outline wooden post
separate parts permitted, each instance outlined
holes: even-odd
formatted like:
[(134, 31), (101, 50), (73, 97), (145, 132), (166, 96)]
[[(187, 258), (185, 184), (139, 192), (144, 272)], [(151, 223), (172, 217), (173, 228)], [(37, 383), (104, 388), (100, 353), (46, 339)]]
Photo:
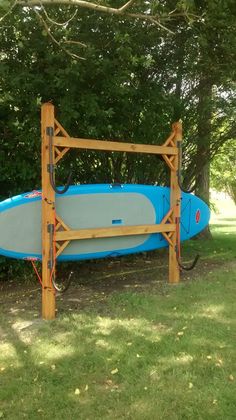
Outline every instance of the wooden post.
[[(181, 192), (178, 181), (178, 176), (177, 172), (182, 162), (179, 162), (178, 145), (182, 140), (182, 122), (173, 123), (172, 133), (162, 146), (145, 145), (86, 139), (73, 138), (69, 137), (61, 125), (55, 120), (54, 113), (54, 106), (50, 103), (45, 103), (41, 109), (42, 162), (42, 284), (42, 315), (44, 319), (50, 320), (55, 318), (55, 291), (52, 282), (52, 272), (55, 276), (56, 249), (54, 240), (65, 242), (56, 254), (60, 253), (71, 240), (99, 237), (120, 236), (150, 232), (161, 232), (169, 243), (169, 283), (178, 283), (180, 278), (180, 271), (177, 259), (178, 235), (178, 227), (181, 210)], [(170, 210), (159, 226), (154, 225), (134, 226), (115, 228), (85, 229), (78, 231), (72, 231), (61, 221), (65, 231), (55, 231), (56, 212), (55, 209), (55, 192), (51, 184), (50, 177), (53, 176), (54, 163), (58, 161), (65, 153), (70, 148), (89, 149), (111, 151), (120, 151), (140, 153), (161, 154), (169, 167), (171, 172), (170, 179)], [(54, 158), (54, 148), (57, 155), (56, 160)], [(58, 132), (62, 132), (63, 137), (58, 136)], [(52, 148), (51, 153), (49, 145), (51, 141)], [(56, 136), (53, 134), (56, 125)], [(63, 147), (62, 151), (59, 149)]]
[[(181, 208), (181, 191), (178, 182), (177, 170), (178, 170), (180, 164), (178, 154), (173, 157), (174, 158), (172, 162), (174, 170), (171, 169), (170, 182), (170, 208), (173, 208), (172, 218), (176, 228), (172, 236), (172, 240), (173, 246), (169, 246), (169, 283), (179, 283), (180, 277), (180, 271), (178, 263), (176, 254), (177, 250), (177, 220), (180, 216)], [(182, 122), (177, 122), (173, 124), (172, 129), (176, 132), (175, 136), (173, 140), (176, 148), (177, 142), (182, 141)]]
[[(50, 103), (46, 103), (42, 105), (41, 112), (41, 125), (42, 147), (42, 317), (46, 320), (50, 320), (55, 318), (55, 291), (52, 284), (51, 275), (53, 268), (50, 264), (52, 263), (52, 244), (50, 238), (52, 238), (55, 219), (55, 193), (50, 182), (50, 175), (48, 170), (50, 161), (49, 156), (49, 137), (47, 131), (47, 127), (51, 127), (54, 131), (54, 106)], [(54, 159), (54, 152), (53, 157)]]

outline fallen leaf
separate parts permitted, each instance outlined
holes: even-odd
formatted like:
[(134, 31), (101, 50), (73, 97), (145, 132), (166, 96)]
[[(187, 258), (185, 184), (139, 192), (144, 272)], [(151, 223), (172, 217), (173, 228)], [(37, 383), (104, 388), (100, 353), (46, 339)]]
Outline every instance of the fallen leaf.
[(118, 369), (116, 368), (112, 370), (111, 373), (113, 375), (117, 373), (118, 371)]
[(105, 383), (110, 386), (114, 383), (113, 382), (111, 379), (107, 379)]

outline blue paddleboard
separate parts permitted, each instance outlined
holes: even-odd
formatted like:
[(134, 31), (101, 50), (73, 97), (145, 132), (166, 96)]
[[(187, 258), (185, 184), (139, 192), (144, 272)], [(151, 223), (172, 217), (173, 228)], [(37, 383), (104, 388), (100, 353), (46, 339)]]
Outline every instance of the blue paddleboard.
[[(159, 224), (170, 209), (170, 189), (166, 187), (127, 184), (121, 185), (96, 184), (92, 185), (83, 185), (71, 186), (65, 194), (56, 196), (56, 210), (59, 217), (72, 229), (76, 230), (90, 228)], [(10, 198), (0, 203), (0, 255), (21, 259), (36, 258), (41, 260), (41, 191), (34, 191)], [(167, 242), (161, 233), (134, 235), (122, 237), (87, 239), (71, 241), (59, 257), (57, 261), (70, 261), (119, 256), (152, 250), (168, 246)], [(191, 194), (182, 193), (181, 204), (181, 222), (180, 237), (182, 242), (196, 235), (207, 226), (210, 216), (209, 208), (202, 200)]]

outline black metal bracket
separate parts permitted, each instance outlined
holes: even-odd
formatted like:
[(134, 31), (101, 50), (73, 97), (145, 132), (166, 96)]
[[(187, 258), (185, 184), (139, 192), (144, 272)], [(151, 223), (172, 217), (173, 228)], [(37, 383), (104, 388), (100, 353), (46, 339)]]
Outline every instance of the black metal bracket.
[(53, 189), (57, 194), (64, 194), (69, 188), (71, 181), (72, 173), (71, 171), (69, 175), (67, 181), (65, 185), (62, 189), (58, 189), (56, 186), (54, 179), (55, 175), (55, 166), (53, 163), (53, 137), (54, 131), (53, 127), (46, 127), (46, 134), (48, 135), (49, 139), (49, 163), (47, 167), (50, 177), (50, 182)]
[(194, 269), (200, 257), (199, 255), (196, 255), (195, 259), (193, 261), (189, 266), (183, 265), (179, 257), (178, 258), (178, 254), (176, 254), (177, 256), (177, 261), (180, 268), (185, 271), (190, 271)]
[(178, 226), (177, 245), (175, 246), (176, 258), (179, 266), (182, 270), (186, 271), (190, 271), (194, 269), (200, 257), (200, 256), (198, 253), (195, 257), (193, 261), (190, 265), (187, 266), (182, 263), (180, 255), (180, 217), (176, 217), (176, 226)]
[(47, 226), (47, 232), (51, 234), (55, 233), (54, 232), (54, 224), (49, 223)]
[(63, 282), (60, 286), (59, 284), (55, 282), (55, 279), (53, 275), (52, 277), (52, 283), (56, 291), (60, 293), (63, 293), (67, 291), (71, 283), (72, 279), (73, 272), (71, 271), (68, 277), (68, 278), (64, 284)]
[(196, 184), (194, 184), (192, 188), (188, 189), (186, 189), (183, 187), (182, 180), (182, 143), (181, 141), (177, 141), (179, 164), (179, 168), (177, 171), (178, 184), (181, 190), (182, 191), (186, 193), (192, 193), (196, 188)]
[(50, 259), (48, 261), (48, 269), (52, 270), (54, 265), (53, 244), (54, 227), (54, 224), (50, 223), (47, 226), (47, 232), (49, 233), (50, 237)]

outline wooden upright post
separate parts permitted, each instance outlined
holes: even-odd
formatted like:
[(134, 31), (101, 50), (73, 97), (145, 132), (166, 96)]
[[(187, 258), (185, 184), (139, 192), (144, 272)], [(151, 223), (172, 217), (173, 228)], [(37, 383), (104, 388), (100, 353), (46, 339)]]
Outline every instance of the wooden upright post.
[[(42, 163), (42, 317), (47, 320), (55, 319), (55, 290), (52, 281), (52, 277), (55, 273), (56, 256), (59, 256), (71, 240), (78, 240), (92, 238), (110, 237), (161, 232), (169, 244), (169, 283), (178, 283), (180, 279), (180, 271), (178, 261), (178, 255), (179, 226), (181, 207), (181, 191), (178, 180), (179, 160), (178, 146), (182, 140), (182, 122), (173, 123), (171, 134), (162, 146), (147, 145), (96, 140), (75, 138), (70, 137), (54, 116), (54, 106), (50, 103), (45, 103), (41, 109)], [(130, 226), (90, 229), (71, 230), (56, 214), (55, 205), (55, 191), (52, 186), (54, 179), (54, 164), (58, 162), (70, 148), (88, 149), (110, 151), (120, 151), (136, 153), (146, 153), (162, 155), (171, 172), (170, 179), (170, 209), (159, 225), (152, 225)], [(57, 240), (57, 254), (55, 244)], [(56, 219), (58, 223), (56, 231)], [(57, 229), (60, 224), (61, 230)], [(62, 136), (57, 135), (62, 132)]]
[[(172, 242), (173, 246), (169, 246), (169, 283), (179, 283), (180, 279), (180, 272), (179, 265), (177, 259), (178, 236), (177, 233), (178, 225), (178, 221), (180, 216), (181, 208), (181, 192), (178, 181), (178, 177), (177, 173), (180, 163), (178, 154), (174, 156), (172, 163), (173, 165), (173, 169), (171, 169), (170, 182), (170, 208), (173, 208), (172, 220), (176, 228), (172, 236)], [(175, 145), (178, 146), (178, 142), (182, 141), (182, 122), (175, 122), (172, 127), (176, 134), (173, 140)]]
[[(42, 147), (42, 317), (46, 320), (50, 320), (55, 318), (55, 292), (52, 283), (52, 271), (56, 267), (52, 267), (53, 255), (52, 238), (55, 220), (55, 193), (50, 182), (49, 165), (50, 161), (49, 152), (49, 137), (47, 128), (50, 127), (54, 130), (54, 106), (50, 103), (46, 103), (42, 105), (41, 112), (41, 125)], [(54, 158), (54, 152), (53, 154), (53, 160)]]

